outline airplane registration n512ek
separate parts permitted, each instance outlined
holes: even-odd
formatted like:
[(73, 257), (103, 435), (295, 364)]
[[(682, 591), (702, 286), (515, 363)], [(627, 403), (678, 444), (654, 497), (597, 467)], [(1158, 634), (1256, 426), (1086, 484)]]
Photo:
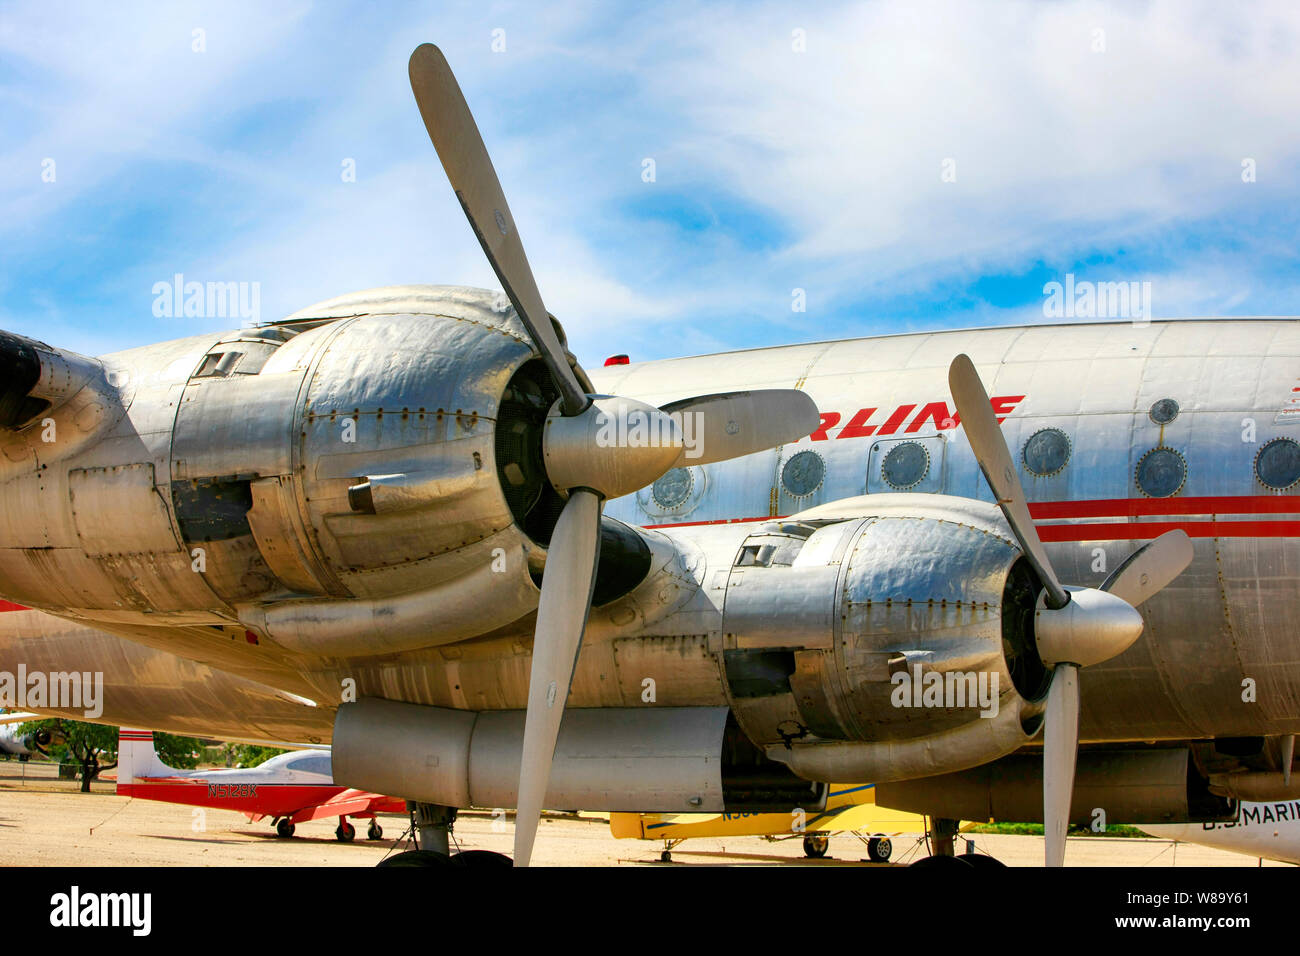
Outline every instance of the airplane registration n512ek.
[[(879, 805), (937, 817), (938, 860), (952, 860), (949, 820), (1045, 820), (1047, 864), (1063, 863), (1067, 823), (1195, 824), (1235, 818), (1236, 803), (1300, 797), (1291, 769), (1300, 717), (1300, 441), (1300, 324), (1285, 320), (1109, 322), (902, 335), (581, 369), (542, 302), (515, 222), (472, 116), (441, 51), (425, 44), (409, 60), (415, 101), (453, 189), (507, 296), (456, 286), (401, 286), (343, 295), (256, 328), (204, 335), (92, 358), (13, 334), (2, 336), (0, 594), (17, 606), (0, 616), (0, 668), (91, 669), (105, 676), (102, 722), (238, 738), (331, 741), (335, 784), (413, 801), (422, 848), (399, 861), (444, 861), (457, 807), (517, 807), (514, 863), (530, 861), (541, 807), (672, 813), (818, 812), (831, 782), (874, 782)], [(610, 442), (635, 420), (668, 441)], [(690, 456), (679, 429), (685, 415), (696, 429)], [(921, 686), (895, 696), (899, 674)]]

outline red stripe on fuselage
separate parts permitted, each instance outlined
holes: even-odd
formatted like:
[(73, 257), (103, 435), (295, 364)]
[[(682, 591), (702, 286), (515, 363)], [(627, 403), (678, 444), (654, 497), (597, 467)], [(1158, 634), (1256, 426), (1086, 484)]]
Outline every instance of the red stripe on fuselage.
[(1036, 525), (1040, 538), (1046, 542), (1113, 540), (1141, 540), (1152, 539), (1170, 530), (1181, 529), (1193, 538), (1279, 538), (1300, 537), (1300, 521), (1207, 521), (1093, 523), (1052, 525)]
[(1300, 496), (1257, 495), (1253, 496), (1198, 496), (1163, 498), (1141, 498), (1046, 502), (1029, 502), (1030, 515), (1037, 520), (1109, 517), (1132, 517), (1156, 515), (1239, 515), (1300, 514)]
[(0, 599), (0, 613), (8, 611), (16, 611), (27, 610), (28, 608), (19, 604)]
[(138, 780), (128, 784), (119, 783), (116, 792), (120, 795), (155, 801), (275, 816), (284, 816), (304, 808), (322, 804), (347, 789), (336, 785), (280, 784), (251, 781), (226, 786), (254, 785), (257, 790), (257, 796), (239, 796), (221, 797), (209, 795), (209, 783), (205, 780), (184, 781), (166, 780), (155, 782)]

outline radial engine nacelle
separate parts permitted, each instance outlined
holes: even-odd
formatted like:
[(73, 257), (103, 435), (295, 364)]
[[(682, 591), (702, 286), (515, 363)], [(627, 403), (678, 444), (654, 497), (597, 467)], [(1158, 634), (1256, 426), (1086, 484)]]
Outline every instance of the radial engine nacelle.
[[(0, 332), (0, 362), (7, 371), (0, 396), (0, 467), (13, 513), (0, 527), (0, 571), (12, 600), (51, 610), (103, 611), (108, 620), (157, 624), (164, 615), (214, 611), (263, 637), (301, 650), (341, 653), (426, 646), (491, 631), (536, 609), (546, 546), (564, 500), (547, 478), (542, 433), (557, 392), (513, 311), (487, 290), (421, 286), (371, 290), (320, 303), (270, 327), (165, 343), (94, 360)], [(649, 549), (621, 524), (607, 520), (603, 597), (631, 588), (650, 569)], [(38, 546), (59, 565), (32, 575), (20, 549)], [(27, 463), (38, 450), (42, 463), (58, 455), (68, 464), (47, 470)], [(56, 426), (48, 439), (39, 434), (43, 420)], [(66, 581), (77, 580), (79, 592), (70, 601)]]
[(745, 539), (729, 575), (723, 614), (724, 664), (731, 703), (739, 724), (769, 755), (810, 779), (878, 781), (951, 771), (1009, 754), (1034, 738), (1039, 730), (1049, 675), (1035, 643), (1034, 610), (1039, 588), (995, 506), (967, 499), (909, 495), (882, 495), (825, 506), (765, 526)]

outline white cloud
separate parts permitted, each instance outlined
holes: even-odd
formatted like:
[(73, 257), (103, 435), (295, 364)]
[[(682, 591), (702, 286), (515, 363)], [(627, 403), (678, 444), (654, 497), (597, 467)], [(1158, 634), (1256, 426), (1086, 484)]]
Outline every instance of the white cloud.
[[(1163, 227), (1171, 218), (1210, 214), (1242, 198), (1241, 159), (1255, 157), (1262, 173), (1256, 188), (1295, 191), (1291, 165), (1300, 151), (1300, 128), (1289, 117), (1300, 81), (1300, 8), (1290, 4), (1255, 4), (1249, 17), (1222, 5), (1159, 2), (1146, 5), (1008, 3), (986, 5), (955, 2), (854, 4), (812, 23), (803, 11), (738, 9), (731, 18), (704, 10), (672, 33), (696, 39), (693, 50), (677, 50), (655, 81), (686, 116), (679, 139), (695, 160), (702, 179), (725, 183), (797, 224), (798, 239), (786, 255), (851, 269), (865, 256), (879, 276), (930, 263), (947, 269), (997, 267), (1027, 255), (1068, 255), (1100, 233), (1129, 235)], [(807, 27), (808, 53), (791, 52), (788, 33), (796, 24)], [(941, 182), (941, 161), (955, 160), (956, 182)], [(1104, 30), (1105, 52), (1092, 52), (1096, 29)]]
[[(207, 278), (261, 281), (265, 317), (348, 290), (401, 281), (494, 284), (419, 123), (404, 73), (408, 50), (425, 38), (442, 42), (483, 128), (547, 301), (583, 357), (630, 350), (638, 357), (853, 332), (822, 320), (845, 302), (923, 292), (1042, 262), (1067, 265), (1090, 250), (1146, 243), (1166, 246), (1156, 283), (1157, 309), (1231, 310), (1268, 292), (1232, 255), (1185, 249), (1180, 229), (1271, 196), (1294, 205), (1300, 130), (1290, 115), (1300, 83), (1300, 7), (1260, 2), (1247, 17), (1225, 6), (1167, 0), (1140, 5), (1086, 3), (952, 3), (850, 3), (793, 9), (778, 3), (632, 8), (604, 19), (595, 8), (457, 7), (436, 13), (398, 7), (381, 20), (364, 8), (177, 5), (162, 12), (88, 7), (56, 20), (42, 6), (18, 7), (0, 23), (0, 53), (34, 71), (35, 82), (0, 88), (25, 134), (0, 149), (0, 237), (59, 246), (64, 205), (100, 195), (114, 173), (157, 159), (220, 174), (238, 230), (206, 232), (196, 221), (191, 239), (123, 274), (118, 291), (132, 307), (152, 281), (182, 271)], [(683, 233), (667, 220), (642, 218), (657, 196), (708, 196), (733, 195), (767, 214), (780, 239), (759, 244), (717, 229)], [(281, 150), (242, 153), (231, 130), (255, 109), (296, 111)], [(42, 155), (59, 156), (60, 185), (44, 192), (32, 186)], [(962, 307), (964, 325), (1026, 313), (975, 304)], [(48, 318), (61, 331), (77, 321), (56, 290), (48, 290)], [(1294, 257), (1286, 241), (1249, 236), (1257, 254)], [(642, 184), (638, 164), (648, 154), (658, 161), (659, 182)], [(793, 285), (808, 289), (810, 314), (790, 313)], [(358, 161), (357, 183), (339, 182), (339, 161), (349, 155)], [(489, 30), (506, 28), (509, 53), (489, 53)], [(1259, 182), (1245, 186), (1238, 175), (1245, 156), (1258, 162)], [(207, 28), (207, 53), (190, 52), (191, 28)], [(806, 30), (807, 53), (790, 49), (795, 27)], [(957, 182), (941, 182), (943, 159), (955, 159)], [(151, 333), (124, 321), (123, 336)]]

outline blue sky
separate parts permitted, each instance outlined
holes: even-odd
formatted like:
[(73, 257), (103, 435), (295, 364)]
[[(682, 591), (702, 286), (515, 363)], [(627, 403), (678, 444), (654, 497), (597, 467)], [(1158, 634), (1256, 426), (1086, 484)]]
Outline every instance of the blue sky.
[[(550, 4), (279, 3), (0, 4), (0, 327), (94, 354), (228, 326), (219, 318), (155, 318), (152, 287), (180, 272), (190, 281), (258, 282), (264, 321), (345, 291), (403, 282), (495, 284), (429, 145), (407, 83), (406, 58), (420, 41), (439, 42), (457, 74), (498, 168), (544, 297), (586, 365), (623, 351), (638, 359), (904, 330), (1043, 321), (1043, 285), (1051, 280), (1151, 281), (1154, 315), (1296, 315), (1300, 280), (1300, 125), (1293, 114), (1300, 83), (1300, 6), (1254, 2), (1249, 17), (1227, 5), (1181, 1), (1160, 3)], [(791, 311), (793, 289), (806, 290), (806, 312)], [(1257, 181), (1242, 182), (1242, 161), (1253, 160)], [(643, 181), (644, 160), (655, 160), (655, 181)], [(355, 160), (356, 182), (341, 177), (347, 159)]]

